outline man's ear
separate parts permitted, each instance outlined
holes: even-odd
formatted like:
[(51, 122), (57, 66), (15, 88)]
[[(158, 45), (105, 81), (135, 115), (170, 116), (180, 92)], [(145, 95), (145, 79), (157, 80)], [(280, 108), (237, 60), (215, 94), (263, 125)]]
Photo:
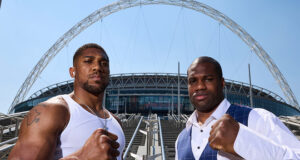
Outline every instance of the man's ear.
[(224, 90), (225, 85), (225, 81), (223, 77), (222, 76), (221, 82), (222, 80), (222, 87)]
[(70, 67), (69, 69), (69, 73), (72, 78), (75, 78), (75, 73), (76, 75), (75, 68), (76, 67)]

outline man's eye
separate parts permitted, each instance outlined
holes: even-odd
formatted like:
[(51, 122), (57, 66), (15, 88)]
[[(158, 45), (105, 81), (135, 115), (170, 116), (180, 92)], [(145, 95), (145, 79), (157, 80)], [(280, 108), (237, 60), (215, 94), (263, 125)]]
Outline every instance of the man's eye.
[(93, 61), (91, 60), (84, 60), (84, 63), (91, 63)]
[(104, 67), (108, 66), (108, 63), (107, 62), (101, 62), (101, 66), (106, 66)]
[(213, 78), (207, 78), (204, 80), (209, 82), (213, 81)]
[(196, 82), (196, 80), (194, 79), (189, 79), (189, 84), (192, 84)]

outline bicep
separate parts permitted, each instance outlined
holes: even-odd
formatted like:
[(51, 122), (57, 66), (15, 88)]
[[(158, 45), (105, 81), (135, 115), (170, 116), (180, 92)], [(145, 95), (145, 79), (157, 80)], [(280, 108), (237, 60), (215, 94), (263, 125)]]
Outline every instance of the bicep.
[(29, 112), (22, 122), (19, 138), (16, 144), (11, 153), (10, 158), (34, 159), (51, 159), (54, 153), (57, 141), (57, 139), (59, 136), (60, 125), (55, 124), (55, 120), (57, 120), (57, 115), (50, 107), (50, 109), (44, 106), (36, 106)]

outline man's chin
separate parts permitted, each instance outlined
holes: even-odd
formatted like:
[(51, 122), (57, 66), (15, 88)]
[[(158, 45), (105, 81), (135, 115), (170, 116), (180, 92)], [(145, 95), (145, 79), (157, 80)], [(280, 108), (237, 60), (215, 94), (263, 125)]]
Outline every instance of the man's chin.
[(200, 112), (205, 113), (209, 113), (215, 109), (214, 107), (210, 107), (210, 105), (206, 104), (200, 104), (202, 105), (198, 104), (196, 105), (194, 105), (197, 111)]
[(102, 84), (87, 84), (85, 83), (83, 87), (86, 91), (94, 95), (98, 95), (104, 92), (104, 91), (105, 89), (107, 87)]

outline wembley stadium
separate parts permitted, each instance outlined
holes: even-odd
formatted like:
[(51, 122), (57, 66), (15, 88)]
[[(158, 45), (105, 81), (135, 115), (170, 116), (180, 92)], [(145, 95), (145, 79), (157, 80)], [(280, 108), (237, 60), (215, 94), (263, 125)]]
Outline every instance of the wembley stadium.
[[(190, 114), (194, 109), (189, 100), (187, 86), (187, 75), (182, 75), (167, 73), (132, 73), (130, 74), (114, 74), (110, 76), (110, 84), (106, 90), (105, 99), (105, 107), (114, 113), (140, 113), (143, 115), (147, 115), (150, 113), (155, 113), (159, 115), (176, 114), (179, 112), (185, 114)], [(294, 107), (286, 103), (285, 100), (275, 93), (273, 92), (258, 86), (252, 85), (253, 107), (258, 108), (263, 108), (272, 112), (278, 116), (289, 116), (300, 115), (300, 111)], [(46, 87), (36, 92), (29, 97), (28, 100), (22, 102), (13, 107), (9, 112), (12, 113), (27, 111), (37, 104), (57, 95), (63, 94), (67, 94), (73, 91), (73, 80), (69, 80)], [(246, 83), (227, 79), (225, 79), (226, 84), (224, 90), (225, 97), (232, 103), (244, 106), (251, 106), (250, 97), (250, 85)]]
[[(178, 0), (142, 0), (138, 1), (128, 0), (120, 0), (99, 8), (77, 23), (60, 37), (56, 41), (44, 54), (31, 71), (18, 91), (8, 111), (9, 115), (0, 113), (0, 160), (6, 160), (12, 148), (17, 142), (20, 131), (20, 127), (29, 110), (38, 104), (52, 97), (63, 94), (70, 94), (73, 90), (73, 80), (63, 81), (43, 88), (28, 96), (28, 92), (52, 59), (65, 47), (67, 48), (71, 41), (83, 31), (96, 22), (102, 21), (105, 17), (128, 8), (139, 7), (149, 5), (166, 5), (189, 9), (204, 14), (218, 22), (219, 38), (218, 46), (220, 55), (220, 26), (224, 26), (231, 31), (243, 41), (251, 49), (251, 54), (255, 54), (268, 69), (282, 90), (284, 98), (269, 90), (262, 87), (229, 79), (225, 79), (226, 84), (223, 91), (226, 98), (233, 104), (257, 108), (263, 108), (277, 115), (281, 121), (285, 124), (296, 137), (300, 140), (300, 108), (297, 100), (286, 80), (275, 63), (259, 43), (242, 27), (225, 14), (201, 2), (196, 1)], [(119, 118), (125, 135), (126, 144), (123, 152), (122, 159), (131, 160), (140, 159), (155, 160), (175, 160), (175, 142), (180, 132), (185, 128), (189, 116), (194, 109), (189, 100), (187, 84), (187, 75), (183, 74), (167, 73), (125, 73), (123, 74), (114, 74), (110, 75), (110, 82), (105, 92), (104, 101), (104, 106)], [(145, 20), (144, 22), (148, 35), (150, 35)], [(140, 15), (144, 12), (136, 12)], [(125, 37), (127, 41), (131, 37)], [(249, 67), (249, 78), (250, 76), (250, 65)], [(118, 33), (117, 37), (122, 37)], [(159, 34), (159, 38), (163, 37)]]
[[(126, 141), (126, 145), (122, 159), (128, 160), (142, 159), (175, 160), (175, 142), (179, 133), (185, 126), (189, 115), (194, 109), (189, 100), (187, 86), (187, 76), (169, 73), (132, 73), (130, 74), (114, 74), (110, 76), (110, 83), (105, 92), (105, 99), (104, 104), (108, 110), (112, 111), (121, 121)], [(226, 79), (226, 84), (224, 88), (224, 93), (227, 99), (232, 103), (244, 106), (250, 106), (258, 108), (264, 108), (279, 116), (280, 120), (287, 126), (298, 139), (300, 139), (300, 111), (295, 107), (285, 102), (285, 100), (278, 95), (264, 88), (237, 81)], [(0, 159), (7, 159), (12, 147), (14, 146), (17, 140), (21, 122), (32, 107), (54, 96), (62, 94), (67, 94), (73, 91), (73, 80), (69, 80), (46, 87), (34, 93), (26, 100), (14, 106), (8, 115), (0, 115), (0, 124), (2, 127), (0, 139), (2, 145), (0, 145)], [(251, 104), (251, 97), (253, 103)]]

